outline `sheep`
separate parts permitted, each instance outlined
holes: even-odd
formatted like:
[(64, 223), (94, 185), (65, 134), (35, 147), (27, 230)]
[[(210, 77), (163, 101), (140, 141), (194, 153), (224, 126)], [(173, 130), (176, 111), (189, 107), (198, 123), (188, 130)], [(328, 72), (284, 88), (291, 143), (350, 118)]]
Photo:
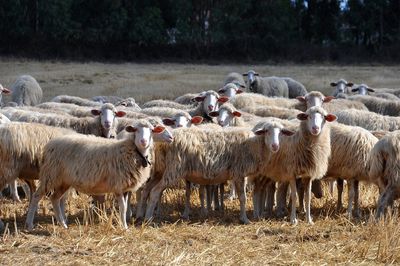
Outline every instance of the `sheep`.
[(378, 92), (378, 89), (373, 89), (368, 86), (369, 85), (364, 84), (360, 84), (351, 90), (353, 92), (357, 92), (357, 94), (364, 95), (370, 95), (375, 97), (382, 98), (389, 100), (396, 100), (394, 101), (400, 100), (400, 98), (395, 95), (391, 93), (385, 92)]
[(376, 219), (380, 218), (384, 212), (387, 206), (392, 206), (394, 201), (399, 197), (399, 188), (400, 183), (399, 180), (400, 166), (399, 162), (400, 158), (400, 131), (395, 131), (387, 134), (375, 144), (370, 154), (369, 161), (370, 164), (369, 175), (370, 180), (378, 184), (380, 191), (380, 195), (377, 204)]
[(338, 98), (339, 94), (343, 96), (340, 97), (345, 97), (345, 95), (347, 95), (351, 94), (350, 91), (350, 86), (351, 88), (354, 84), (351, 82), (347, 82), (346, 80), (342, 79), (338, 80), (340, 81), (335, 82), (331, 82), (330, 85), (335, 88), (332, 94), (334, 97)]
[(102, 104), (107, 103), (111, 103), (115, 105), (116, 103), (121, 101), (124, 100), (122, 97), (116, 96), (95, 96), (91, 98), (91, 101), (98, 102)]
[(81, 106), (86, 106), (97, 107), (102, 105), (101, 103), (75, 96), (65, 95), (59, 95), (50, 100), (51, 102), (66, 103), (70, 103)]
[(253, 114), (257, 116), (264, 117), (274, 117), (284, 119), (291, 119), (296, 117), (301, 111), (299, 110), (294, 109), (282, 108), (274, 106), (260, 106), (256, 107), (254, 106), (250, 106), (241, 109), (242, 111)]
[(0, 127), (0, 154), (2, 165), (0, 168), (0, 192), (7, 183), (13, 182), (19, 177), (26, 181), (29, 186), (31, 191), (34, 191), (34, 184), (33, 180), (38, 178), (40, 163), (42, 160), (42, 154), (44, 146), (52, 138), (68, 134), (74, 134), (74, 132), (68, 129), (51, 127), (46, 125), (15, 122), (11, 122)]
[[(194, 127), (190, 128), (176, 129), (174, 132), (174, 142), (167, 146), (163, 144), (156, 145), (156, 160), (155, 173), (158, 172), (158, 166), (162, 169), (159, 173), (162, 177), (145, 187), (144, 191), (148, 191), (152, 188), (146, 212), (145, 219), (151, 219), (152, 218), (155, 205), (162, 191), (168, 186), (183, 178), (192, 182), (202, 184), (219, 184), (231, 178), (236, 185), (238, 191), (240, 203), (240, 220), (244, 223), (249, 223), (245, 210), (245, 200), (244, 177), (248, 175), (255, 174), (261, 171), (265, 160), (267, 160), (270, 147), (266, 147), (265, 140), (268, 136), (262, 137), (254, 136), (250, 130), (242, 129), (218, 130), (202, 130)], [(144, 205), (138, 205), (138, 210), (137, 217), (142, 217), (144, 208)]]
[(220, 97), (220, 95), (216, 92), (212, 90), (208, 90), (210, 91), (203, 92), (198, 95), (194, 98), (195, 101), (199, 103), (200, 104), (196, 107), (191, 108), (188, 112), (192, 117), (197, 116), (202, 116), (204, 122), (212, 122), (212, 118), (209, 115), (210, 112), (218, 110), (219, 102), (224, 102), (228, 100), (228, 98), (224, 97)]
[(288, 97), (291, 98), (295, 98), (299, 96), (303, 96), (307, 94), (307, 91), (304, 85), (301, 83), (297, 81), (292, 78), (288, 77), (279, 77), (282, 79), (287, 83), (289, 93)]
[(180, 96), (174, 99), (175, 102), (185, 105), (192, 105), (196, 103), (197, 102), (193, 99), (196, 97), (200, 94), (204, 93), (204, 91), (200, 93), (188, 93)]
[(348, 100), (357, 101), (363, 103), (368, 109), (370, 111), (384, 115), (394, 116), (398, 116), (400, 113), (400, 101), (387, 100), (382, 98), (379, 98), (367, 95), (355, 95), (348, 97)]
[(8, 89), (4, 87), (0, 84), (0, 105), (2, 106), (3, 104), (2, 99), (2, 95), (4, 94), (6, 95), (11, 93), (12, 92)]
[(229, 83), (233, 83), (234, 84), (242, 89), (246, 89), (246, 84), (243, 77), (244, 76), (239, 73), (235, 72), (230, 72), (226, 77), (223, 84), (224, 86)]
[(311, 224), (313, 223), (310, 213), (311, 187), (311, 181), (322, 178), (328, 169), (328, 160), (331, 152), (330, 139), (330, 128), (324, 125), (327, 122), (333, 122), (336, 118), (333, 114), (329, 114), (322, 108), (318, 106), (310, 107), (305, 113), (300, 113), (297, 117), (300, 121), (300, 130), (296, 132), (294, 136), (283, 140), (281, 147), (277, 153), (271, 155), (266, 166), (267, 172), (263, 175), (270, 177), (273, 181), (290, 182), (291, 192), (291, 210), (290, 221), (293, 225), (297, 223), (296, 214), (296, 177), (302, 178), (306, 178), (306, 221)]
[(29, 105), (33, 106), (39, 104), (41, 101), (43, 96), (43, 92), (41, 88), (36, 79), (29, 75), (23, 75), (19, 76), (11, 87), (12, 95), (12, 101), (16, 103), (20, 106)]
[(246, 73), (242, 75), (247, 76), (249, 89), (252, 92), (259, 93), (263, 95), (273, 97), (273, 96), (280, 97), (288, 98), (289, 94), (288, 84), (283, 80), (277, 77), (265, 77), (263, 78), (259, 77), (259, 74), (252, 70), (251, 70)]
[(130, 97), (127, 98), (122, 100), (115, 103), (115, 106), (123, 106), (129, 108), (133, 111), (139, 111), (141, 110), (140, 106), (136, 103), (134, 98)]
[[(32, 112), (28, 112), (22, 117), (16, 119), (23, 120), (27, 122), (32, 122), (41, 123), (49, 125), (53, 125), (59, 127), (70, 128), (74, 130), (79, 133), (86, 134), (94, 134), (92, 135), (107, 137), (105, 138), (115, 137), (118, 124), (116, 117), (123, 117), (126, 113), (123, 111), (117, 111), (115, 107), (111, 104), (107, 103), (102, 105), (100, 109), (93, 109), (92, 112), (93, 115), (98, 116), (98, 118), (86, 117), (82, 118), (70, 117), (62, 115), (30, 114)], [(19, 113), (23, 110), (18, 110)]]
[(154, 100), (147, 102), (142, 105), (142, 108), (161, 107), (166, 107), (184, 110), (187, 110), (193, 107), (193, 105), (190, 105), (182, 104), (172, 101), (168, 100), (164, 100), (158, 99), (160, 100)]
[(127, 126), (126, 131), (133, 133), (131, 137), (123, 140), (107, 140), (93, 136), (76, 135), (63, 137), (51, 140), (45, 147), (43, 155), (43, 161), (39, 175), (40, 185), (38, 189), (34, 194), (27, 215), (26, 224), (27, 230), (33, 230), (34, 213), (36, 212), (39, 200), (47, 193), (52, 191), (51, 199), (56, 218), (60, 225), (67, 229), (64, 208), (60, 204), (60, 200), (68, 189), (72, 187), (81, 192), (91, 194), (97, 194), (114, 193), (118, 201), (122, 227), (127, 229), (126, 215), (127, 211), (127, 198), (123, 193), (138, 190), (150, 176), (154, 155), (152, 134), (160, 134), (165, 128), (161, 126), (153, 127), (151, 123), (145, 120), (139, 120), (132, 126)]
[(221, 95), (225, 96), (229, 98), (236, 96), (236, 94), (239, 94), (243, 92), (243, 91), (239, 86), (234, 83), (226, 83), (223, 87), (218, 90), (218, 93)]
[(348, 109), (350, 110), (344, 110), (333, 113), (337, 116), (337, 121), (343, 124), (362, 127), (368, 130), (373, 131), (394, 131), (400, 129), (400, 118), (392, 116), (386, 116), (382, 115), (372, 112), (360, 110)]

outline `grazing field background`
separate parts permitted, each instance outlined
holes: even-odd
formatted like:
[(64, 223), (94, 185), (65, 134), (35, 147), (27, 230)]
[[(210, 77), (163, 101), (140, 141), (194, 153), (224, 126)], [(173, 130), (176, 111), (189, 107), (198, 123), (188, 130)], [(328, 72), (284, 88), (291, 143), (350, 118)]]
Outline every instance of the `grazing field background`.
[[(198, 264), (256, 264), (396, 264), (400, 263), (400, 225), (397, 211), (385, 221), (376, 222), (372, 219), (378, 194), (374, 187), (362, 185), (360, 193), (362, 214), (360, 219), (348, 219), (343, 209), (340, 213), (335, 211), (336, 197), (329, 194), (325, 187), (323, 199), (312, 199), (312, 212), (315, 224), (309, 227), (304, 220), (304, 214), (299, 213), (300, 223), (294, 227), (290, 225), (287, 218), (255, 221), (248, 225), (240, 225), (239, 220), (239, 201), (227, 202), (224, 214), (212, 211), (206, 218), (200, 215), (197, 191), (192, 194), (192, 213), (190, 222), (180, 220), (180, 213), (183, 209), (184, 192), (180, 189), (169, 189), (164, 193), (161, 215), (152, 225), (131, 226), (125, 231), (119, 228), (117, 211), (111, 207), (112, 199), (107, 202), (111, 210), (97, 213), (90, 208), (88, 196), (82, 195), (68, 200), (67, 210), (69, 229), (65, 230), (55, 224), (49, 200), (45, 200), (41, 203), (36, 221), (39, 226), (30, 234), (23, 229), (28, 203), (26, 199), (16, 204), (8, 199), (0, 198), (0, 215), (7, 225), (5, 231), (0, 233), (0, 265), (21, 264), (160, 264), (164, 265), (177, 264), (181, 265)], [(116, 64), (88, 62), (84, 63), (49, 61), (42, 62), (8, 58), (0, 58), (0, 83), (8, 88), (20, 74), (30, 74), (38, 80), (44, 91), (44, 100), (48, 100), (57, 95), (64, 94), (88, 97), (99, 95), (115, 95), (135, 98), (139, 104), (157, 98), (171, 99), (188, 92), (199, 92), (204, 90), (217, 89), (222, 85), (225, 75), (232, 71), (241, 72), (254, 69), (264, 76), (289, 76), (303, 83), (308, 90), (319, 90), (329, 95), (331, 89), (328, 84), (341, 78), (356, 83), (365, 83), (372, 87), (400, 88), (400, 66), (366, 65), (358, 66), (310, 65), (219, 65), (171, 64), (140, 64), (128, 63)], [(251, 217), (251, 193), (248, 193), (248, 216)], [(9, 101), (10, 97), (4, 96), (4, 101)]]

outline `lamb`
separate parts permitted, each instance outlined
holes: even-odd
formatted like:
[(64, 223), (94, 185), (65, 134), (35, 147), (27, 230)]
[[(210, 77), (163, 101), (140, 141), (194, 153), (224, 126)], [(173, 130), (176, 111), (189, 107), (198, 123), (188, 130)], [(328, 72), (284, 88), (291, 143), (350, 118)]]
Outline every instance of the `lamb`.
[(370, 111), (384, 115), (394, 116), (398, 116), (400, 113), (400, 101), (387, 100), (382, 98), (379, 98), (367, 95), (355, 95), (348, 97), (349, 100), (356, 101), (363, 103), (368, 109)]
[(0, 191), (7, 183), (14, 182), (17, 178), (21, 178), (26, 181), (29, 186), (31, 191), (35, 190), (33, 180), (38, 178), (40, 163), (42, 160), (43, 149), (49, 140), (56, 137), (69, 134), (74, 134), (74, 132), (68, 129), (51, 127), (46, 125), (14, 122), (13, 122), (0, 126), (0, 155), (2, 163), (2, 167), (0, 167)]
[(114, 193), (118, 201), (122, 227), (127, 230), (126, 214), (127, 210), (127, 198), (124, 193), (130, 191), (135, 191), (141, 187), (150, 176), (152, 163), (154, 158), (152, 134), (159, 134), (164, 131), (164, 127), (160, 126), (154, 127), (146, 120), (138, 120), (134, 126), (129, 126), (125, 129), (132, 134), (131, 138), (120, 140), (108, 140), (92, 136), (75, 135), (54, 139), (46, 145), (43, 155), (43, 162), (39, 176), (40, 186), (33, 196), (27, 215), (26, 226), (29, 230), (33, 230), (33, 219), (40, 199), (48, 192), (52, 191), (51, 199), (56, 218), (60, 225), (67, 229), (67, 224), (63, 206), (59, 204), (60, 200), (68, 189), (72, 187), (81, 192), (91, 194), (97, 194)]
[(74, 130), (79, 133), (86, 134), (92, 134), (98, 136), (102, 136), (108, 138), (116, 136), (116, 129), (118, 125), (117, 117), (123, 117), (126, 113), (122, 111), (117, 111), (115, 107), (111, 104), (108, 103), (103, 105), (100, 109), (93, 109), (92, 112), (93, 115), (98, 116), (98, 118), (87, 117), (81, 118), (71, 117), (60, 115), (32, 114), (29, 114), (32, 112), (27, 112), (23, 118), (18, 118), (18, 120), (22, 120), (30, 122), (43, 123), (49, 125), (53, 125), (59, 127), (69, 128)]
[(193, 106), (194, 105), (181, 104), (174, 101), (164, 100), (158, 99), (160, 100), (154, 100), (147, 102), (142, 105), (142, 108), (161, 107), (166, 107), (178, 109), (183, 110), (187, 110), (192, 108)]
[(394, 201), (399, 197), (399, 188), (400, 183), (399, 180), (400, 166), (399, 162), (400, 158), (400, 131), (394, 131), (386, 135), (375, 144), (370, 154), (369, 161), (370, 165), (369, 176), (370, 180), (378, 184), (380, 190), (380, 194), (377, 205), (376, 219), (380, 218), (384, 212), (387, 206), (392, 206)]
[(58, 95), (51, 100), (51, 102), (66, 103), (70, 103), (81, 106), (86, 106), (97, 107), (102, 105), (101, 103), (75, 96), (65, 95)]
[(242, 75), (247, 76), (248, 80), (249, 90), (252, 92), (259, 93), (266, 96), (273, 97), (273, 96), (277, 97), (281, 97), (288, 98), (289, 94), (288, 84), (283, 80), (277, 77), (265, 77), (263, 78), (259, 77), (259, 74), (252, 70), (251, 70), (246, 73)]
[(20, 106), (31, 105), (31, 106), (39, 104), (41, 101), (43, 96), (43, 92), (41, 88), (36, 79), (29, 75), (23, 75), (19, 76), (11, 87), (12, 95), (12, 101), (16, 103)]
[(335, 82), (331, 82), (330, 85), (335, 88), (332, 94), (334, 97), (338, 98), (338, 94), (343, 95), (342, 97), (346, 97), (344, 96), (347, 95), (351, 94), (350, 91), (352, 89), (350, 89), (354, 84), (351, 82), (347, 82), (346, 80), (342, 79), (338, 80), (340, 81)]
[(242, 89), (246, 89), (246, 84), (243, 77), (244, 76), (239, 73), (235, 72), (232, 72), (227, 75), (223, 84), (224, 84), (224, 86), (229, 83), (233, 83), (234, 84)]
[(11, 93), (12, 92), (8, 89), (4, 87), (0, 84), (0, 105), (2, 106), (3, 104), (2, 99), (2, 95), (4, 94), (6, 95)]
[(367, 111), (350, 109), (348, 110), (344, 110), (333, 113), (337, 116), (337, 121), (343, 124), (354, 126), (359, 126), (371, 131), (394, 131), (400, 129), (400, 117), (388, 116), (381, 115), (376, 113)]
[[(183, 178), (192, 182), (204, 185), (209, 184), (220, 184), (231, 178), (235, 184), (238, 191), (241, 209), (240, 220), (244, 223), (249, 223), (245, 210), (245, 200), (244, 177), (248, 175), (255, 174), (261, 171), (265, 160), (268, 158), (270, 148), (266, 147), (265, 140), (267, 136), (263, 138), (254, 136), (249, 130), (243, 129), (217, 130), (201, 130), (193, 127), (186, 129), (176, 129), (174, 132), (174, 142), (168, 146), (164, 144), (156, 145), (156, 164), (155, 173), (157, 173), (157, 162), (159, 162), (159, 166), (163, 166), (161, 172), (162, 178), (145, 187), (147, 191), (152, 188), (146, 212), (145, 218), (151, 220), (155, 206), (162, 191), (168, 186)], [(137, 218), (143, 215), (143, 205), (139, 205), (138, 209)]]

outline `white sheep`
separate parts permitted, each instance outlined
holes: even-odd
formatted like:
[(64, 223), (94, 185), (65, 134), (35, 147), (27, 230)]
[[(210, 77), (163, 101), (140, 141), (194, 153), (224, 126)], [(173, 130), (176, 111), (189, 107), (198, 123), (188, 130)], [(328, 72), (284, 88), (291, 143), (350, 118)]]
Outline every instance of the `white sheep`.
[(166, 107), (183, 110), (187, 110), (192, 108), (193, 106), (194, 105), (181, 104), (174, 101), (158, 99), (159, 100), (154, 100), (147, 102), (142, 105), (142, 108), (161, 107)]
[(360, 84), (360, 85), (355, 86), (351, 91), (360, 95), (370, 95), (375, 97), (382, 98), (389, 100), (396, 100), (394, 101), (400, 100), (400, 98), (395, 95), (391, 93), (385, 92), (379, 92), (379, 89), (373, 89), (368, 86), (369, 85), (364, 84)]
[(64, 95), (59, 95), (50, 100), (52, 102), (65, 103), (69, 103), (81, 106), (86, 106), (97, 107), (102, 105), (102, 103), (90, 100), (76, 96)]
[(161, 126), (153, 127), (147, 120), (138, 120), (134, 126), (127, 126), (126, 131), (133, 133), (130, 138), (121, 140), (110, 140), (93, 136), (76, 135), (63, 137), (52, 140), (46, 145), (43, 156), (43, 162), (39, 176), (40, 186), (33, 196), (28, 212), (26, 223), (27, 229), (32, 230), (34, 216), (40, 199), (48, 192), (52, 191), (51, 199), (56, 218), (60, 225), (67, 228), (63, 205), (59, 202), (67, 190), (72, 187), (81, 192), (91, 194), (97, 194), (114, 193), (118, 201), (122, 227), (127, 230), (126, 214), (127, 210), (127, 197), (124, 193), (130, 191), (135, 191), (141, 187), (150, 176), (152, 163), (154, 159), (152, 135), (161, 133), (165, 128)]
[[(244, 224), (249, 222), (245, 212), (245, 200), (244, 177), (251, 174), (255, 174), (260, 171), (264, 162), (268, 157), (268, 152), (270, 148), (265, 146), (265, 142), (264, 138), (252, 136), (251, 131), (243, 129), (217, 130), (204, 130), (192, 127), (187, 129), (176, 129), (174, 132), (174, 142), (167, 146), (163, 144), (156, 145), (156, 160), (155, 173), (157, 173), (157, 161), (162, 169), (161, 174), (162, 178), (149, 185), (152, 188), (146, 212), (145, 219), (150, 219), (153, 215), (154, 207), (162, 191), (168, 186), (184, 178), (192, 182), (202, 184), (220, 184), (231, 178), (235, 183), (238, 191), (241, 209), (240, 215), (240, 219)], [(138, 208), (137, 218), (143, 215), (144, 206), (140, 205)]]
[(228, 74), (225, 79), (223, 85), (225, 85), (229, 83), (233, 83), (234, 84), (242, 89), (246, 89), (246, 84), (245, 82), (242, 74), (236, 72), (232, 72)]
[(294, 80), (293, 78), (287, 77), (279, 77), (282, 79), (286, 82), (288, 87), (289, 93), (289, 98), (295, 98), (299, 96), (303, 96), (307, 94), (307, 90), (303, 84), (298, 81)]
[(43, 96), (43, 92), (41, 88), (36, 79), (29, 75), (23, 75), (18, 77), (11, 87), (12, 95), (12, 101), (16, 103), (20, 106), (29, 105), (38, 105), (41, 101)]
[(335, 88), (332, 94), (334, 97), (338, 98), (339, 95), (343, 95), (343, 96), (339, 98), (347, 97), (345, 95), (350, 95), (351, 93), (351, 87), (355, 84), (351, 82), (347, 82), (346, 80), (342, 79), (341, 79), (336, 82), (331, 82), (330, 85)]
[(352, 95), (354, 96), (350, 96), (346, 99), (363, 103), (368, 109), (370, 111), (384, 115), (394, 116), (398, 116), (400, 113), (400, 101), (396, 100), (388, 100), (381, 98), (371, 96), (367, 95)]
[(399, 197), (400, 181), (399, 183), (400, 163), (400, 131), (395, 131), (387, 134), (375, 144), (370, 154), (369, 162), (370, 166), (369, 176), (370, 180), (378, 184), (380, 190), (380, 194), (377, 205), (376, 218), (380, 218), (384, 212), (387, 206), (393, 206), (393, 202)]
[(67, 129), (51, 127), (46, 125), (14, 122), (11, 122), (0, 127), (0, 156), (2, 164), (0, 168), (0, 191), (8, 183), (13, 182), (19, 178), (23, 179), (29, 186), (31, 191), (35, 191), (35, 185), (33, 180), (38, 178), (40, 164), (42, 160), (43, 149), (49, 140), (55, 137), (75, 133), (72, 131)]

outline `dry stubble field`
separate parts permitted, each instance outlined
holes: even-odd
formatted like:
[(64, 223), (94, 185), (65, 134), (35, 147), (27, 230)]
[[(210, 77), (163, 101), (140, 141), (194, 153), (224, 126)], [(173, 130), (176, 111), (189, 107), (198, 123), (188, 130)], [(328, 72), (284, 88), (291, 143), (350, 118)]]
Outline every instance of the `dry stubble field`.
[[(304, 221), (304, 214), (299, 214), (300, 222), (296, 227), (291, 226), (287, 219), (254, 221), (249, 225), (241, 225), (238, 220), (239, 206), (238, 201), (228, 202), (224, 214), (213, 212), (207, 217), (202, 217), (199, 213), (198, 193), (192, 194), (193, 214), (190, 222), (181, 221), (178, 216), (183, 209), (183, 190), (167, 190), (164, 196), (161, 216), (154, 225), (131, 226), (126, 232), (120, 229), (115, 210), (98, 215), (89, 210), (88, 197), (82, 196), (68, 201), (67, 213), (70, 229), (64, 230), (54, 224), (48, 200), (42, 201), (36, 221), (40, 224), (33, 232), (28, 233), (23, 230), (27, 201), (16, 205), (9, 199), (0, 199), (2, 219), (8, 224), (6, 230), (0, 234), (0, 265), (25, 264), (169, 264), (257, 264), (400, 264), (400, 227), (397, 213), (383, 222), (375, 223), (372, 218), (377, 196), (376, 189), (362, 185), (361, 197), (362, 217), (357, 220), (349, 220), (343, 212), (335, 213), (336, 199), (325, 190), (325, 197), (319, 200), (313, 199), (312, 210), (315, 226), (309, 226)], [(241, 72), (253, 68), (263, 75), (290, 76), (304, 83), (308, 90), (320, 90), (326, 93), (330, 92), (329, 83), (342, 77), (356, 83), (364, 82), (373, 87), (400, 87), (400, 66), (390, 66), (273, 65), (204, 65), (182, 64), (137, 64), (127, 63), (115, 64), (59, 62), (48, 61), (42, 62), (8, 58), (0, 58), (0, 83), (9, 87), (19, 74), (30, 74), (37, 78), (43, 89), (46, 101), (59, 94), (77, 95), (84, 97), (99, 95), (133, 96), (140, 103), (153, 99), (162, 98), (172, 99), (180, 94), (218, 88), (229, 71)], [(251, 218), (251, 195), (248, 201), (248, 214)]]

